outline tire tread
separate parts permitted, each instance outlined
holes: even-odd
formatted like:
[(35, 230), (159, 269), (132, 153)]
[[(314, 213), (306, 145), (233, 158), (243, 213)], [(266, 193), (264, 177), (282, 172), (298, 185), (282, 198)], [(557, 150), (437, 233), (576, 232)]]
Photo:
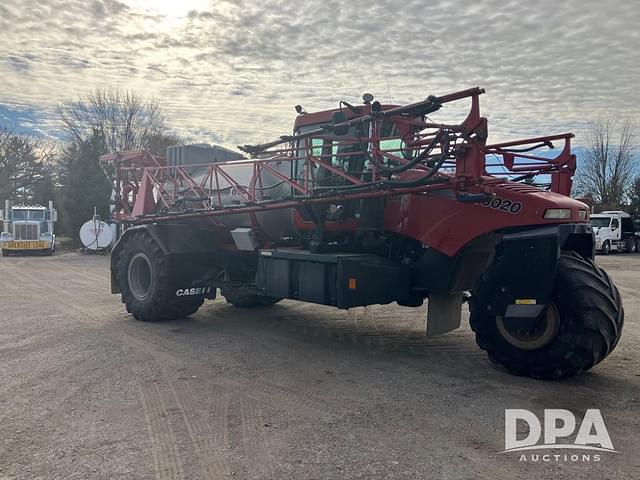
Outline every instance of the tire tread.
[[(176, 299), (170, 290), (170, 282), (166, 258), (157, 243), (145, 232), (135, 232), (127, 241), (118, 259), (118, 280), (121, 293), (121, 300), (125, 305), (126, 309), (136, 320), (150, 322), (170, 320), (186, 317), (196, 312), (204, 302), (204, 297), (198, 297), (187, 299)], [(129, 289), (127, 275), (129, 258), (136, 252), (142, 250), (149, 254), (157, 269), (157, 282), (158, 286), (151, 303), (141, 304), (134, 298)]]
[(584, 258), (572, 251), (563, 251), (559, 259), (553, 300), (560, 304), (565, 312), (558, 337), (548, 345), (537, 350), (527, 351), (508, 345), (491, 325), (496, 318), (486, 314), (483, 300), (491, 294), (491, 277), (490, 273), (470, 303), (471, 310), (470, 325), (476, 336), (476, 341), (480, 348), (486, 351), (491, 361), (518, 375), (524, 375), (541, 378), (557, 378), (571, 376), (591, 368), (600, 362), (614, 350), (620, 338), (624, 322), (624, 311), (619, 292), (607, 273), (590, 259)]

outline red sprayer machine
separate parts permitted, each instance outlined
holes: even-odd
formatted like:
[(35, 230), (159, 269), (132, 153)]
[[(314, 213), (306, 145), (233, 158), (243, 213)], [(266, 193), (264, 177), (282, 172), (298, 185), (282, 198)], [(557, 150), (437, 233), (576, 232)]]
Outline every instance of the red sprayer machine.
[[(437, 335), (459, 327), (463, 302), (468, 301), (477, 342), (492, 360), (514, 373), (545, 378), (569, 376), (592, 367), (613, 351), (620, 337), (624, 315), (619, 293), (607, 274), (593, 262), (594, 238), (587, 205), (569, 198), (576, 161), (570, 145), (572, 134), (562, 134), (496, 144), (487, 144), (487, 120), (480, 115), (480, 87), (404, 105), (384, 105), (365, 95), (360, 106), (341, 101), (338, 109), (309, 113), (299, 106), (292, 134), (265, 144), (239, 146), (248, 158), (200, 163), (173, 161), (144, 152), (125, 152), (102, 157), (114, 174), (114, 219), (128, 227), (112, 252), (112, 293), (120, 293), (128, 311), (138, 320), (153, 321), (192, 315), (207, 298), (214, 298), (218, 291), (233, 305), (244, 308), (265, 307), (286, 298), (343, 308), (389, 303), (417, 307), (428, 300), (426, 334)], [(443, 123), (432, 119), (447, 103), (464, 100), (470, 103), (469, 113), (461, 123)]]

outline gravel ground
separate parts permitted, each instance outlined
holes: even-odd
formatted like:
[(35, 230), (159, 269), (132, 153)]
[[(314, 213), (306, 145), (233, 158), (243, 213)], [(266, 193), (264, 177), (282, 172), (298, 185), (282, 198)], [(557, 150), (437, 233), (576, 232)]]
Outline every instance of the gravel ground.
[[(269, 479), (380, 479), (384, 478), (499, 479), (503, 478), (640, 479), (640, 394), (639, 309), (640, 255), (614, 255), (597, 259), (615, 278), (625, 302), (626, 327), (617, 351), (590, 372), (562, 382), (546, 382), (514, 377), (488, 363), (467, 327), (434, 339), (424, 339), (424, 310), (382, 305), (345, 311), (288, 301), (257, 311), (237, 310), (220, 300), (209, 302), (192, 318), (157, 324), (136, 323), (126, 313), (118, 297), (109, 294), (107, 257), (67, 254), (50, 257), (0, 257), (0, 479)], [(587, 408), (600, 408), (617, 453), (605, 453), (599, 462), (522, 462), (516, 453), (504, 454), (504, 408), (527, 408), (540, 415), (547, 408), (569, 408), (581, 418)]]

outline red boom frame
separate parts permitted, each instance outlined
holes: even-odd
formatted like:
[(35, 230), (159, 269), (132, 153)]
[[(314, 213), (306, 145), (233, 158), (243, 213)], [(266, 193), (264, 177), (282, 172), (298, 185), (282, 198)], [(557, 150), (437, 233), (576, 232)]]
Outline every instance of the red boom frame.
[[(265, 145), (243, 148), (257, 158), (203, 165), (197, 182), (189, 171), (197, 166), (168, 166), (165, 158), (145, 152), (125, 152), (106, 155), (100, 158), (114, 173), (115, 208), (113, 218), (121, 223), (142, 224), (208, 216), (215, 224), (217, 217), (233, 214), (255, 212), (321, 203), (330, 204), (347, 200), (399, 195), (441, 189), (453, 189), (458, 198), (473, 200), (474, 196), (491, 195), (493, 187), (510, 179), (532, 179), (539, 175), (550, 175), (550, 191), (569, 196), (577, 160), (571, 152), (571, 133), (526, 139), (497, 144), (486, 145), (487, 121), (480, 115), (479, 96), (485, 91), (478, 87), (438, 97), (430, 97), (425, 101), (402, 106), (368, 104), (358, 107), (358, 113), (348, 112), (352, 117), (334, 125), (334, 129), (362, 124), (370, 125), (369, 136), (360, 138), (336, 136), (333, 132), (321, 129), (285, 137)], [(392, 178), (410, 180), (433, 173), (434, 181), (429, 184), (417, 186), (383, 186), (355, 193), (319, 190), (315, 170), (323, 168), (345, 185), (369, 185), (387, 178), (378, 166), (391, 163), (401, 166), (417, 156), (425, 154), (426, 160), (443, 157), (448, 154), (436, 173), (425, 161)], [(368, 146), (370, 180), (365, 181), (332, 164), (331, 158), (366, 153), (361, 150), (353, 150), (346, 154), (318, 153), (318, 142), (338, 141), (341, 146)], [(471, 98), (471, 108), (465, 120), (457, 125), (440, 124), (425, 120), (424, 112), (436, 111), (443, 104), (465, 98)], [(262, 184), (262, 172), (267, 172), (292, 188), (289, 198), (261, 201), (262, 195), (270, 187)], [(554, 159), (529, 152), (558, 140), (565, 141), (562, 150)], [(300, 178), (290, 178), (274, 167), (274, 163), (295, 162), (303, 166)], [(308, 125), (329, 119), (335, 110), (300, 116), (296, 125)], [(243, 184), (230, 167), (241, 164), (250, 165), (254, 171), (250, 185)], [(243, 204), (232, 206), (222, 204), (223, 192), (232, 189), (245, 200)], [(385, 122), (396, 125), (396, 134), (383, 136), (382, 131)], [(403, 147), (383, 148), (380, 143), (390, 141), (403, 141)], [(455, 144), (446, 146), (441, 133), (446, 132), (447, 141)], [(433, 141), (439, 135), (440, 143), (434, 146)], [(487, 155), (496, 158), (493, 162), (487, 162)], [(184, 206), (184, 198), (189, 198), (189, 207)]]

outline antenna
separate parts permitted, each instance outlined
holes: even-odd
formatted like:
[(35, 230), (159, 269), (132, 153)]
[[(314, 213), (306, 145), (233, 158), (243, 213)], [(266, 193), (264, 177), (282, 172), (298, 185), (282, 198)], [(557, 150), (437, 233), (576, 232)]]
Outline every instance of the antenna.
[(390, 84), (387, 78), (387, 87), (389, 99), (389, 103), (391, 104), (393, 103), (391, 95), (390, 86)]

